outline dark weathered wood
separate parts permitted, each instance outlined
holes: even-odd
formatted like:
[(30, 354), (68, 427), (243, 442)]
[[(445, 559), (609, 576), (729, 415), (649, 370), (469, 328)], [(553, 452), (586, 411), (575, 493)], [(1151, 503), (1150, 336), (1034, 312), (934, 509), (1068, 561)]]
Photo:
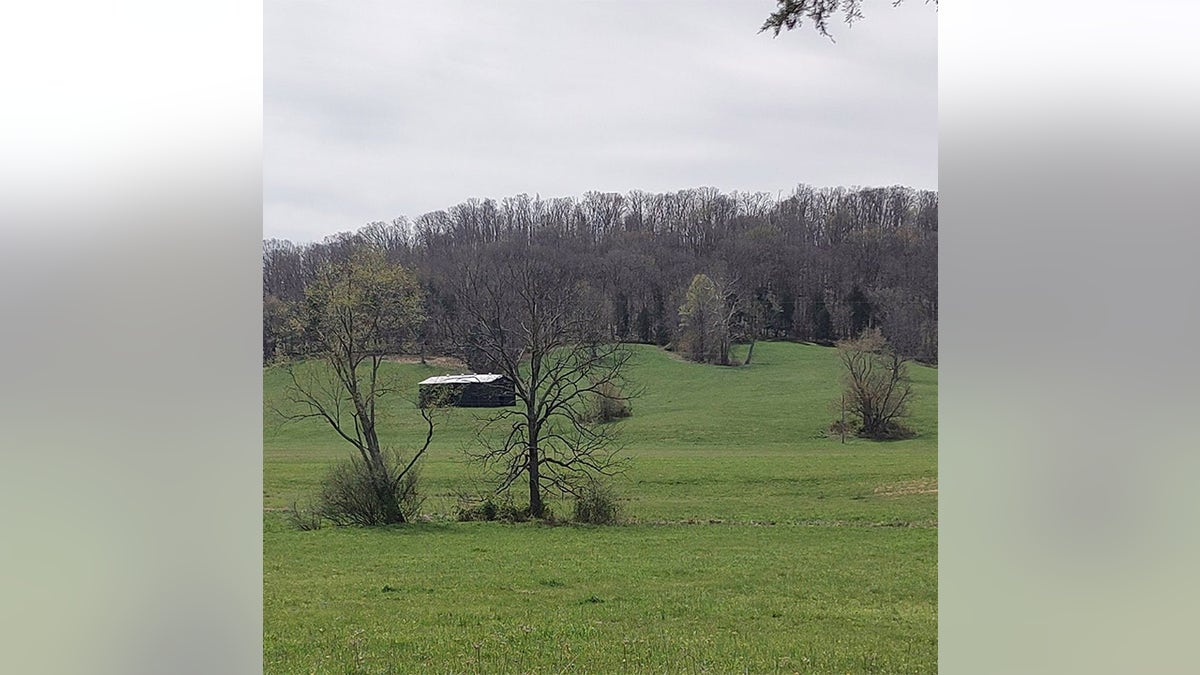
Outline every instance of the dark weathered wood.
[(425, 406), (437, 396), (441, 404), (462, 407), (505, 407), (514, 405), (516, 400), (513, 382), (505, 376), (492, 382), (471, 383), (419, 384), (419, 397), (421, 406)]

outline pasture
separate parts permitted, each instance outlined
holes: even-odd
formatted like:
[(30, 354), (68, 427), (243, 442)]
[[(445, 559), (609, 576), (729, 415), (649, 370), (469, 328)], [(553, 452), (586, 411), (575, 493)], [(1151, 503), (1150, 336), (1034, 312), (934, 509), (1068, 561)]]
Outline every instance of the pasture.
[[(269, 673), (718, 672), (934, 672), (937, 654), (937, 370), (911, 366), (917, 396), (909, 422), (918, 437), (888, 442), (829, 438), (823, 431), (836, 416), (840, 372), (835, 349), (788, 343), (759, 343), (752, 366), (732, 368), (687, 363), (655, 347), (640, 346), (629, 377), (645, 389), (620, 429), (630, 467), (614, 484), (631, 524), (610, 527), (453, 522), (459, 496), (485, 492), (487, 479), (463, 458), (483, 410), (455, 409), (442, 418), (421, 474), (428, 522), (380, 529), (330, 528), (306, 532), (288, 528), (282, 509), (312, 493), (330, 463), (353, 450), (317, 421), (281, 424), (273, 409), (285, 405), (286, 375), (277, 369), (264, 370), (264, 671)], [(384, 435), (402, 447), (423, 440), (423, 423), (410, 401), (395, 396), (380, 417)], [(396, 363), (388, 369), (415, 399), (417, 382), (446, 368)], [(554, 514), (570, 516), (570, 502), (552, 501)]]

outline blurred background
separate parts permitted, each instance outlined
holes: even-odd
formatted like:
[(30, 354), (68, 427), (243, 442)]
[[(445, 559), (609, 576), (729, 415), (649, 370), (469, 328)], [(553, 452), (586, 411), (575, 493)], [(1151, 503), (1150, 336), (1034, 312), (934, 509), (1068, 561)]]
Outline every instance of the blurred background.
[[(0, 671), (60, 673), (254, 672), (261, 667), (261, 498), (260, 255), (262, 236), (262, 6), (219, 0), (201, 8), (177, 3), (40, 3), (11, 8), (0, 28), (6, 103), (0, 133), (0, 426), (3, 430), (0, 507), (7, 516), (0, 556), (4, 601), (0, 606)], [(1192, 610), (1197, 604), (1197, 500), (1190, 481), (1200, 467), (1190, 421), (1197, 406), (1195, 216), (1191, 204), (1200, 146), (1190, 29), (1200, 14), (1192, 3), (1157, 0), (1131, 7), (1110, 1), (1017, 7), (994, 1), (939, 7), (941, 254), (940, 415), (940, 650), (944, 672), (1186, 672)], [(801, 30), (778, 40), (821, 39)]]

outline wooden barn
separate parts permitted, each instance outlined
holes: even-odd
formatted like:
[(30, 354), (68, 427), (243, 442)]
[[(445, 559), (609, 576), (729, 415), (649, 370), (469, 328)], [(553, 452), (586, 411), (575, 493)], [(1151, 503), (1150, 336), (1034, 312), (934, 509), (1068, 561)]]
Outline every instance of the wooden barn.
[(471, 374), (449, 375), (431, 377), (419, 383), (419, 401), (423, 408), (431, 398), (445, 396), (447, 404), (462, 407), (501, 407), (515, 405), (515, 391), (512, 381), (501, 374), (487, 373), (483, 374)]

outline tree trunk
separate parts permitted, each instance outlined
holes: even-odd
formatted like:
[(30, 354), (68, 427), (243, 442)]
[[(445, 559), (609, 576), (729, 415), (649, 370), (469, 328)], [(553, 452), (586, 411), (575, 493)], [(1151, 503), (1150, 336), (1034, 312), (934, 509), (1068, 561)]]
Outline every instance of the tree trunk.
[(407, 520), (401, 508), (382, 452), (376, 442), (373, 447), (369, 447), (370, 459), (368, 466), (373, 487), (382, 510), (383, 519), (385, 524), (405, 523)]
[(747, 355), (745, 360), (744, 365), (750, 366), (754, 347), (757, 341), (752, 339), (750, 343)]
[(529, 483), (530, 515), (537, 518), (542, 518), (544, 514), (544, 507), (540, 490), (539, 465), (538, 449), (536, 443), (531, 442), (528, 447), (527, 460), (527, 470), (529, 478)]
[(366, 424), (364, 430), (369, 458), (368, 466), (371, 482), (382, 511), (383, 519), (385, 524), (406, 523), (406, 518), (399, 504), (384, 455), (373, 424)]

